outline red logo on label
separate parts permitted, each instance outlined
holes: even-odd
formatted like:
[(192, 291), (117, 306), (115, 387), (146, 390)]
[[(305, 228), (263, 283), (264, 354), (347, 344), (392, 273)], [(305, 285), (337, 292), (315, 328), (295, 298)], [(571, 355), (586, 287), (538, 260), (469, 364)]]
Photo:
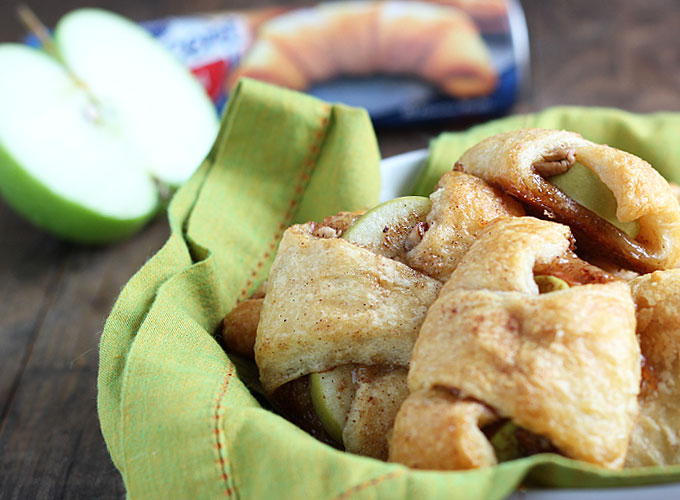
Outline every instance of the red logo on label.
[(216, 101), (220, 98), (224, 91), (224, 85), (229, 65), (229, 62), (225, 60), (220, 60), (206, 65), (190, 69), (192, 72), (199, 80), (212, 100)]

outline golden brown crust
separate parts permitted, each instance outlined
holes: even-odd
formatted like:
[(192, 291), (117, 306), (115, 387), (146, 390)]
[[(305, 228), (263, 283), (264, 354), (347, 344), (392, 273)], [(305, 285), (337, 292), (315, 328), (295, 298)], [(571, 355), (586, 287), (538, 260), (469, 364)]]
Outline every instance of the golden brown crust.
[[(617, 242), (621, 248), (614, 246), (607, 249), (614, 253), (623, 252), (620, 258), (628, 258), (631, 269), (646, 271), (675, 267), (680, 264), (680, 207), (667, 182), (646, 162), (628, 153), (603, 145), (595, 144), (572, 132), (540, 129), (523, 129), (493, 136), (477, 144), (462, 155), (457, 164), (458, 168), (480, 177), (528, 203), (536, 203), (538, 207), (552, 198), (552, 202), (563, 202), (554, 197), (561, 193), (535, 172), (533, 165), (556, 150), (574, 150), (576, 161), (593, 170), (614, 195), (617, 202), (617, 218), (622, 222), (639, 221), (641, 231), (635, 240)], [(586, 232), (588, 239), (579, 240), (579, 244), (585, 246), (590, 238), (601, 245), (609, 243), (609, 235), (617, 232), (612, 225), (606, 237), (599, 232), (574, 221), (564, 221), (579, 231)], [(560, 218), (562, 214), (553, 203), (547, 211), (549, 217)], [(610, 225), (595, 217), (605, 229)]]
[(240, 303), (230, 312), (224, 318), (222, 324), (222, 344), (226, 351), (235, 353), (248, 358), (253, 359), (254, 355), (253, 349), (254, 347), (259, 320), (263, 302), (262, 298), (249, 299)]
[(614, 283), (607, 285), (590, 285), (533, 297), (513, 292), (466, 291), (458, 290), (440, 297), (429, 312), (414, 351), (409, 378), (409, 389), (413, 392), (435, 386), (442, 386), (460, 390), (462, 394), (485, 402), (502, 416), (511, 418), (519, 425), (550, 440), (568, 456), (615, 468), (622, 465), (637, 409), (636, 398), (640, 379), (639, 354), (634, 334), (634, 312), (625, 283)]
[(372, 367), (361, 367), (355, 370), (358, 385), (343, 432), (343, 442), (346, 451), (386, 461), (388, 454), (388, 442), (387, 437), (394, 424), (398, 410), (408, 395), (408, 391), (406, 383), (407, 368), (388, 369)]
[(447, 281), (459, 261), (482, 230), (487, 224), (499, 217), (524, 215), (523, 209), (517, 202), (493, 188), (479, 178), (460, 172), (448, 172), (443, 175), (431, 196), (432, 208), (427, 217), (428, 230), (424, 233), (422, 241), (405, 255), (404, 260), (409, 266), (441, 281)]
[(325, 217), (322, 222), (323, 225), (333, 228), (337, 233), (339, 237), (362, 215), (367, 211), (364, 210), (359, 210), (355, 211), (343, 211), (336, 214)]
[(462, 401), (450, 392), (437, 388), (415, 392), (408, 397), (400, 409), (395, 422), (390, 444), (389, 460), (419, 469), (449, 470), (470, 469), (493, 465), (497, 463), (494, 450), (480, 428), (498, 418), (486, 406), (472, 401)]
[(631, 290), (637, 309), (637, 328), (643, 360), (643, 382), (639, 398), (640, 415), (633, 432), (625, 463), (627, 467), (676, 464), (680, 463), (680, 270), (657, 271), (635, 279), (631, 283)]
[(452, 285), (459, 289), (486, 289), (498, 291), (515, 291), (534, 295), (538, 293), (538, 287), (533, 279), (535, 267), (549, 264), (559, 257), (567, 254), (573, 244), (569, 228), (563, 225), (540, 220), (530, 217), (514, 217), (512, 218), (501, 218), (489, 224), (472, 246), (451, 277)]
[(680, 200), (680, 185), (677, 184), (672, 182), (669, 182), (669, 187), (670, 187), (673, 194), (676, 198), (676, 199)]
[(273, 19), (262, 25), (255, 42), (231, 80), (232, 86), (240, 76), (254, 77), (300, 90), (307, 88), (311, 83), (328, 79), (341, 74), (368, 74), (378, 72), (416, 74), (458, 97), (486, 95), (496, 86), (497, 77), (489, 52), (474, 23), (464, 12), (457, 9), (416, 2), (388, 1), (372, 3), (341, 2), (298, 9)]
[(259, 368), (261, 381), (266, 392), (271, 393), (276, 387), (305, 374), (322, 371), (346, 364), (407, 366), (415, 339), (427, 309), (434, 300), (441, 286), (439, 282), (413, 270), (403, 264), (376, 254), (341, 239), (324, 239), (311, 236), (311, 224), (293, 226), (285, 232), (271, 270), (255, 345), (255, 358)]
[(462, 398), (470, 397), (489, 405), (502, 417), (512, 418), (519, 426), (547, 438), (568, 456), (614, 468), (622, 466), (637, 410), (637, 397), (640, 380), (640, 355), (635, 333), (635, 313), (628, 286), (622, 282), (580, 286), (540, 295), (533, 280), (533, 266), (542, 259), (551, 259), (571, 245), (569, 233), (565, 226), (529, 218), (506, 218), (493, 222), (471, 247), (429, 310), (414, 349), (408, 379), (409, 390), (413, 393), (439, 386), (459, 391)]

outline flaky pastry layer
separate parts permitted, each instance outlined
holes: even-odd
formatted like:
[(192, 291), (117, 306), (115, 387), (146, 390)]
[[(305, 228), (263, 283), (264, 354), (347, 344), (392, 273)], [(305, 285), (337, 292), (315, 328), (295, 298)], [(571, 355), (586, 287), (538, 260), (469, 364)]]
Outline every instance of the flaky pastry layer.
[(627, 467), (676, 464), (680, 463), (680, 270), (659, 271), (634, 279), (631, 283), (631, 289), (637, 310), (637, 331), (644, 361), (642, 390), (639, 397), (640, 415), (635, 426), (625, 462)]
[(403, 264), (376, 254), (339, 238), (318, 238), (312, 235), (313, 223), (291, 227), (285, 232), (271, 270), (255, 343), (255, 358), (264, 390), (269, 393), (287, 382), (306, 374), (328, 370), (340, 365), (351, 364), (408, 366), (412, 348), (427, 309), (437, 296), (441, 284)]
[(414, 349), (408, 380), (411, 395), (438, 387), (457, 391), (461, 398), (472, 398), (489, 406), (501, 417), (510, 418), (518, 425), (549, 440), (568, 456), (613, 468), (622, 466), (638, 408), (637, 399), (640, 382), (640, 352), (635, 333), (635, 312), (628, 285), (622, 282), (581, 286), (539, 295), (533, 279), (533, 265), (543, 259), (550, 259), (566, 251), (570, 244), (569, 230), (564, 226), (531, 218), (509, 218), (498, 220), (489, 225), (462, 260), (429, 310)]
[[(635, 249), (629, 244), (621, 253), (629, 254), (635, 270), (648, 272), (653, 270), (677, 267), (680, 263), (680, 206), (667, 182), (651, 165), (636, 156), (608, 146), (593, 143), (573, 132), (539, 129), (523, 129), (496, 135), (482, 141), (465, 152), (458, 161), (457, 168), (477, 176), (520, 199), (538, 203), (549, 198), (546, 190), (551, 186), (537, 172), (534, 165), (543, 162), (557, 151), (572, 151), (576, 162), (580, 163), (591, 169), (612, 192), (617, 202), (617, 218), (622, 222), (639, 221), (640, 231), (635, 240), (645, 255), (635, 256)], [(558, 216), (545, 209), (545, 214), (550, 218)], [(589, 228), (576, 225), (575, 230), (586, 230)]]
[(524, 215), (524, 211), (519, 203), (475, 176), (459, 172), (450, 171), (444, 174), (430, 196), (432, 208), (427, 217), (428, 228), (419, 244), (406, 253), (404, 260), (409, 266), (443, 282), (449, 278), (459, 261), (482, 230), (487, 224), (499, 217)]

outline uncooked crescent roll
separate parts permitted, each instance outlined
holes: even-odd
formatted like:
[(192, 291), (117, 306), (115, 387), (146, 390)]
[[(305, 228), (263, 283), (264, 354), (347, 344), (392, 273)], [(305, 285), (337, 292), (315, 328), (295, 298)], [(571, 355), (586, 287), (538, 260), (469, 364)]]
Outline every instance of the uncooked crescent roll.
[[(487, 406), (500, 418), (510, 418), (516, 425), (548, 440), (567, 456), (612, 468), (622, 467), (638, 408), (637, 399), (640, 382), (640, 352), (635, 333), (635, 312), (628, 285), (619, 281), (602, 284), (589, 284), (541, 294), (534, 280), (535, 269), (558, 270), (560, 261), (570, 255), (571, 237), (566, 226), (527, 217), (499, 219), (489, 224), (461, 261), (427, 314), (414, 349), (408, 376), (410, 395), (402, 408), (411, 409), (410, 400), (436, 388), (448, 389), (461, 401), (473, 401)], [(390, 458), (404, 456), (404, 448), (409, 449), (410, 434), (401, 432), (401, 410), (396, 419), (390, 450)], [(412, 457), (407, 463), (419, 463), (420, 458)], [(423, 419), (420, 426), (425, 429), (429, 424)]]
[(453, 6), (462, 10), (472, 17), (483, 33), (495, 34), (500, 33), (507, 33), (510, 28), (507, 9), (507, 0), (429, 0), (438, 3)]
[(256, 40), (230, 80), (232, 86), (242, 76), (251, 77), (299, 90), (303, 90), (315, 82), (326, 80), (339, 75), (365, 75), (374, 73), (411, 74), (419, 76), (458, 98), (489, 94), (496, 85), (497, 77), (489, 52), (475, 25), (465, 13), (455, 8), (408, 1), (389, 1), (385, 2), (340, 2), (299, 9), (277, 17), (262, 25)]
[(324, 371), (346, 364), (408, 366), (413, 345), (428, 307), (434, 300), (441, 286), (439, 282), (395, 261), (369, 251), (340, 238), (319, 238), (312, 235), (314, 224), (290, 226), (285, 232), (270, 272), (255, 343), (255, 356), (264, 390), (269, 394), (285, 383), (307, 374)]
[[(581, 248), (614, 260), (620, 265), (639, 272), (644, 272), (675, 267), (680, 264), (680, 207), (666, 181), (646, 162), (628, 153), (603, 145), (595, 144), (572, 132), (537, 129), (524, 129), (501, 134), (488, 138), (466, 151), (456, 164), (456, 169), (478, 176), (516, 198), (542, 216), (562, 222), (570, 225)], [(594, 172), (613, 194), (617, 202), (616, 217), (622, 222), (638, 221), (640, 230), (635, 238), (630, 237), (605, 220), (577, 203), (544, 178), (569, 169), (577, 161)]]
[(447, 280), (462, 257), (486, 225), (501, 216), (524, 216), (524, 211), (519, 203), (475, 176), (459, 172), (445, 172), (430, 196), (433, 206), (426, 219), (427, 229), (424, 233), (420, 242), (405, 254), (404, 261), (409, 266), (443, 282)]
[(631, 290), (637, 309), (637, 328), (643, 360), (643, 382), (639, 398), (640, 414), (634, 430), (625, 463), (626, 467), (679, 464), (680, 460), (680, 269), (656, 272), (634, 279), (631, 283)]

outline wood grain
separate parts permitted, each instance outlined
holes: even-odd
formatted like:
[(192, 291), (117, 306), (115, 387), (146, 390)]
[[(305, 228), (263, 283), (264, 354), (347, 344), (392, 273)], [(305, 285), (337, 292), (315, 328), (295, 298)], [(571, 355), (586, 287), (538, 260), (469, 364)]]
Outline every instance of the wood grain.
[[(15, 377), (4, 403), (5, 410), (0, 430), (0, 475), (3, 491), (12, 493), (11, 498), (120, 498), (124, 492), (119, 476), (106, 451), (100, 434), (96, 411), (97, 348), (104, 320), (122, 286), (128, 279), (167, 239), (169, 233), (164, 219), (157, 219), (140, 235), (123, 243), (106, 248), (79, 248), (60, 243), (30, 227), (19, 234), (28, 234), (42, 243), (29, 248), (24, 238), (10, 241), (7, 247), (17, 249), (9, 258), (3, 249), (2, 276), (9, 275), (10, 289), (2, 296), (18, 292), (22, 302), (15, 301), (11, 314), (23, 318), (24, 328), (14, 330), (15, 322), (5, 325), (5, 315), (0, 323), (3, 340), (6, 331), (13, 332), (11, 347), (16, 351), (22, 351), (21, 362), (10, 372), (3, 367), (3, 375)], [(52, 258), (41, 256), (42, 247), (57, 247)], [(41, 300), (39, 308), (33, 309), (31, 295)], [(27, 251), (33, 250), (39, 259), (34, 260)], [(2, 217), (3, 225), (13, 217)], [(26, 334), (23, 344), (20, 337), (22, 330)]]
[[(0, 393), (0, 498), (123, 498), (123, 484), (108, 455), (97, 422), (96, 403), (97, 346), (105, 318), (123, 284), (163, 243), (169, 234), (164, 217), (153, 222), (144, 232), (125, 242), (105, 248), (83, 248), (62, 243), (27, 224), (0, 201)], [(674, 0), (560, 1), (527, 0), (523, 2), (531, 35), (533, 71), (530, 90), (515, 107), (515, 112), (528, 112), (559, 104), (615, 106), (634, 111), (680, 110), (680, 45), (677, 40), (680, 12)], [(35, 0), (29, 3), (48, 25), (53, 25), (64, 12), (86, 4), (110, 9), (137, 20), (176, 14), (288, 2), (195, 0), (189, 3), (176, 0), (105, 0), (48, 2)], [(441, 131), (459, 129), (461, 124), (450, 123), (436, 127), (381, 131), (377, 134), (384, 157), (424, 146)], [(0, 41), (18, 40), (24, 32), (13, 17), (13, 2), (0, 2)]]

